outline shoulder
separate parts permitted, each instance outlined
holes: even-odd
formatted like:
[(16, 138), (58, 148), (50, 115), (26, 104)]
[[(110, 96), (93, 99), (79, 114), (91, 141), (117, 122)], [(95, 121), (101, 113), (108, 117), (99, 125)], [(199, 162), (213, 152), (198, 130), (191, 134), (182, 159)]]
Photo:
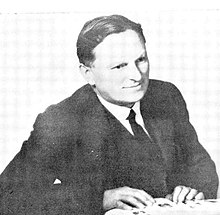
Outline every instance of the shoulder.
[(89, 101), (95, 98), (96, 96), (89, 84), (83, 86), (77, 90), (69, 97), (56, 104), (53, 104), (48, 107), (45, 111), (44, 113), (47, 114), (53, 114), (59, 116), (59, 114), (66, 114), (73, 113), (71, 114), (77, 113), (82, 111), (86, 108), (88, 108)]
[(152, 79), (149, 80), (149, 85), (148, 89), (151, 93), (151, 91), (155, 93), (160, 93), (167, 94), (177, 91), (179, 91), (177, 87), (172, 83), (164, 81)]
[(186, 106), (185, 101), (181, 93), (175, 85), (169, 82), (157, 80), (150, 79), (148, 88), (146, 93), (144, 97), (141, 102), (143, 109), (147, 109), (150, 113), (159, 113), (157, 114), (166, 113), (172, 115), (177, 112), (184, 112), (185, 114)]
[(39, 125), (42, 126), (52, 127), (69, 126), (73, 126), (73, 125), (77, 126), (81, 120), (82, 116), (94, 105), (96, 99), (96, 95), (90, 86), (91, 85), (84, 85), (76, 91), (69, 97), (60, 102), (59, 103), (50, 105), (44, 112), (39, 114), (35, 123), (35, 126)]
[(146, 93), (145, 98), (150, 99), (152, 99), (156, 101), (161, 100), (172, 100), (178, 98), (182, 100), (182, 95), (178, 88), (172, 83), (164, 81), (152, 79), (150, 79), (148, 89)]

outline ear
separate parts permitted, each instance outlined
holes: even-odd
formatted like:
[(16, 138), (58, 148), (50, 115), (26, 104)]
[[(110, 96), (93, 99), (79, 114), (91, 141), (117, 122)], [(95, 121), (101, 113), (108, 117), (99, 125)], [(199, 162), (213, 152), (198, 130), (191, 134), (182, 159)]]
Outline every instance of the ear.
[(95, 86), (95, 82), (93, 77), (93, 73), (91, 68), (84, 65), (85, 64), (80, 64), (79, 67), (81, 73), (84, 78), (89, 84), (93, 86), (94, 84)]

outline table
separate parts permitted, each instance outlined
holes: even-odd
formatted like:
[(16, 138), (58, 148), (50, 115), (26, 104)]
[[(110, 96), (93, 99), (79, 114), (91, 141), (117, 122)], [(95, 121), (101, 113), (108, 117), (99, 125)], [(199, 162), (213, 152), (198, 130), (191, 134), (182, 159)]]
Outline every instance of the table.
[(109, 211), (104, 215), (220, 215), (220, 199), (210, 199), (208, 200), (201, 200), (194, 202), (196, 201), (191, 201), (186, 204), (180, 203), (182, 204), (177, 204), (173, 206), (164, 206), (166, 207), (155, 205), (146, 207), (145, 209), (141, 210), (140, 209), (128, 210), (114, 209)]

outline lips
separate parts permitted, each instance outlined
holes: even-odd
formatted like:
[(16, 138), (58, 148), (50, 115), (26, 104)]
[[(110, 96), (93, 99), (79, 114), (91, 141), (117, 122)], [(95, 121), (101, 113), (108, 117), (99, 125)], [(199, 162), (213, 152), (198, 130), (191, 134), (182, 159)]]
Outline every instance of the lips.
[(141, 84), (143, 83), (140, 82), (136, 83), (136, 84), (123, 87), (124, 88), (135, 88), (141, 86)]

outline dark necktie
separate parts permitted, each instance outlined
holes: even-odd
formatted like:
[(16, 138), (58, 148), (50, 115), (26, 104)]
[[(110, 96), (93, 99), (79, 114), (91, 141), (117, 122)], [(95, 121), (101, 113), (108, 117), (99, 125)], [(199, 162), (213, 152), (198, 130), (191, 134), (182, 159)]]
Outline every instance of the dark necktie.
[(149, 137), (141, 126), (136, 122), (135, 118), (136, 114), (132, 108), (130, 111), (129, 117), (128, 115), (127, 119), (127, 121), (128, 119), (130, 124), (135, 137), (137, 139), (140, 141), (144, 141), (143, 140), (147, 141), (147, 140), (151, 141)]
[(150, 159), (158, 161), (156, 162), (161, 162), (161, 151), (158, 145), (151, 140), (150, 138), (141, 126), (136, 122), (135, 118), (136, 114), (132, 108), (130, 111), (129, 117), (128, 115), (127, 120), (129, 120), (129, 122), (131, 126), (132, 130), (134, 134), (135, 139), (141, 144), (143, 144), (143, 147), (146, 148), (151, 158)]

